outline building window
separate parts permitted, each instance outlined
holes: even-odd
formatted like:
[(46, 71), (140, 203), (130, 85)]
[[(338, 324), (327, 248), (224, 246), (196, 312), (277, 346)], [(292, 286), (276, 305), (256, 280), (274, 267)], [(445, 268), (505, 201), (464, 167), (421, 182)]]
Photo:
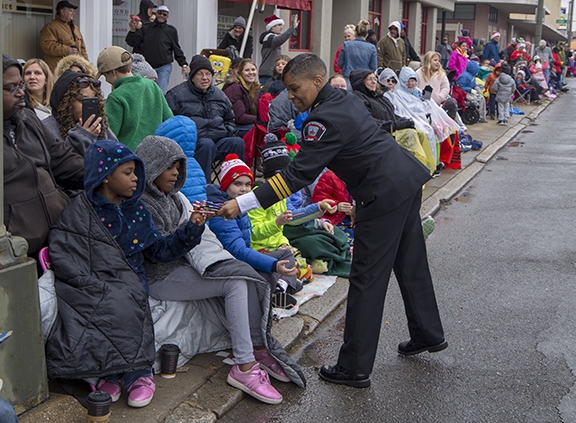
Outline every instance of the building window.
[(475, 20), (475, 4), (455, 4), (454, 12), (446, 12), (446, 19), (453, 20)]
[(382, 38), (381, 37), (382, 21), (381, 23), (382, 15), (382, 4), (381, 0), (369, 0), (369, 6), (368, 19), (371, 25), (371, 27), (376, 33), (378, 39)]
[(426, 45), (427, 47), (428, 15), (429, 8), (422, 5), (422, 10), (421, 31), (420, 54), (421, 55), (422, 55), (426, 54), (427, 50)]
[(290, 37), (289, 46), (289, 51), (296, 51), (307, 52), (311, 51), (311, 35), (312, 13), (311, 11), (293, 10), (291, 16), (290, 22), (292, 22), (293, 16), (297, 14), (300, 23), (297, 29), (298, 35)]
[(490, 22), (497, 23), (498, 21), (498, 9), (492, 6), (489, 6), (489, 10), (488, 19)]
[(410, 2), (406, 1), (404, 3), (403, 1), (402, 14), (402, 18), (400, 22), (400, 23), (404, 25), (405, 27), (406, 34), (408, 34), (409, 28), (410, 8)]

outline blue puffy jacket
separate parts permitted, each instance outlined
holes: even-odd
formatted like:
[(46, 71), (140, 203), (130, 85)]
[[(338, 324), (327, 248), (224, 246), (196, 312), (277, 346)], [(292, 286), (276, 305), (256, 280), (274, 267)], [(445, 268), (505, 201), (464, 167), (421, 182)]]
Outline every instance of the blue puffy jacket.
[[(250, 220), (247, 214), (241, 213), (234, 219), (227, 220), (216, 216), (210, 219), (208, 223), (209, 227), (215, 234), (226, 250), (230, 252), (236, 259), (243, 261), (251, 265), (255, 269), (262, 272), (271, 273), (275, 271), (277, 259), (254, 250), (250, 247), (251, 241), (251, 225)], [(207, 188), (207, 195), (209, 200), (217, 203), (222, 203), (230, 199), (226, 193), (221, 191), (218, 185), (209, 185)]]
[(458, 77), (457, 81), (459, 86), (468, 93), (477, 86), (475, 77), (478, 72), (479, 68), (479, 63), (473, 60), (469, 60), (465, 71)]
[(200, 201), (206, 199), (206, 182), (204, 172), (194, 157), (197, 140), (197, 132), (195, 122), (188, 117), (179, 115), (164, 121), (157, 129), (155, 133), (157, 135), (166, 137), (171, 139), (178, 143), (183, 150), (187, 157), (187, 162), (186, 181), (181, 191), (188, 199), (192, 203), (196, 200)]

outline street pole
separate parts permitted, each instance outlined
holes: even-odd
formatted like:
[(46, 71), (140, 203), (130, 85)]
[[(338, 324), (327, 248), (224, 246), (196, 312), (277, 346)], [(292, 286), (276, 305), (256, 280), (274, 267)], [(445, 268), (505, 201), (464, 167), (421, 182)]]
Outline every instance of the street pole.
[(251, 9), (249, 15), (248, 21), (246, 27), (239, 54), (240, 57), (244, 57), (243, 56), (247, 42), (249, 32), (250, 32), (251, 27), (255, 10), (257, 6), (257, 1), (259, 0), (253, 0)]
[(568, 48), (571, 48), (572, 34), (572, 28), (573, 12), (574, 6), (573, 4), (574, 0), (570, 0), (569, 5), (568, 19), (567, 26), (567, 30)]
[(544, 0), (538, 0), (538, 4), (536, 14), (536, 18), (535, 39), (534, 37), (535, 43), (539, 43), (539, 42), (542, 38), (542, 27), (544, 15)]

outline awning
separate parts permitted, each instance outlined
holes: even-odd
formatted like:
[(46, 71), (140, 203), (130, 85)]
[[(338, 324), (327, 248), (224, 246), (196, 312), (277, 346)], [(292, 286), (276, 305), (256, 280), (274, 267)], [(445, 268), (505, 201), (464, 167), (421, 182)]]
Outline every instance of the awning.
[[(567, 39), (566, 35), (560, 32), (545, 22), (542, 25), (542, 38), (548, 41), (552, 44), (554, 44), (558, 41), (566, 41)], [(529, 34), (534, 34), (536, 29), (536, 22), (534, 21), (523, 20), (509, 19), (509, 24), (514, 26), (515, 30), (519, 29)]]
[[(258, 3), (258, 8), (263, 3), (266, 5), (272, 5), (282, 9), (300, 10), (309, 11), (312, 9), (312, 0), (270, 0), (264, 1), (260, 0)], [(235, 2), (251, 2), (254, 0), (228, 0)]]

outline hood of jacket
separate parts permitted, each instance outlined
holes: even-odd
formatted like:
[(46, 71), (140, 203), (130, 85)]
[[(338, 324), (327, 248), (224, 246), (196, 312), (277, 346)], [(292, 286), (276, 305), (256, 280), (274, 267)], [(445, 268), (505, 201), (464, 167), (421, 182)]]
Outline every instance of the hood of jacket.
[(156, 8), (156, 5), (154, 4), (152, 0), (142, 0), (140, 3), (140, 9), (139, 16), (141, 17), (145, 16), (146, 18), (148, 15), (148, 8)]
[(376, 93), (368, 89), (364, 83), (364, 79), (373, 72), (370, 70), (364, 69), (358, 70), (358, 69), (352, 71), (349, 76), (351, 84), (353, 91), (357, 91), (372, 97), (376, 96)]
[(66, 70), (56, 81), (53, 87), (50, 99), (50, 107), (51, 107), (53, 116), (57, 118), (58, 112), (58, 108), (68, 89), (68, 88), (72, 82), (83, 77), (91, 78), (91, 76), (87, 74), (83, 73), (78, 73), (74, 71), (70, 70)]
[(477, 74), (480, 67), (479, 63), (473, 60), (469, 60), (466, 67), (466, 71), (473, 75), (474, 76)]
[[(154, 196), (162, 197), (172, 195), (179, 191), (184, 185), (186, 178), (187, 158), (182, 149), (176, 142), (169, 138), (162, 136), (147, 136), (137, 148), (135, 152), (142, 160), (145, 166), (146, 172), (146, 191)], [(160, 191), (154, 182), (156, 178), (162, 174), (170, 165), (176, 161), (180, 162), (179, 173), (174, 186), (170, 192), (166, 193)]]
[(89, 200), (94, 204), (102, 204), (104, 196), (96, 195), (95, 191), (103, 182), (107, 178), (113, 173), (119, 165), (131, 161), (135, 161), (135, 173), (138, 178), (136, 190), (132, 196), (123, 202), (122, 207), (137, 203), (145, 188), (145, 173), (143, 161), (127, 147), (117, 141), (107, 140), (100, 140), (90, 145), (87, 149), (85, 155), (85, 166), (84, 189)]
[(418, 83), (418, 78), (415, 72), (412, 68), (405, 66), (401, 69), (399, 77), (399, 82), (401, 86), (402, 87), (407, 90), (409, 90), (407, 87), (407, 83), (409, 79), (415, 79)]
[(393, 38), (390, 33), (390, 31), (387, 32), (387, 34), (390, 38), (394, 40), (398, 40), (401, 39), (401, 35), (400, 37), (401, 31), (401, 25), (399, 21), (392, 21), (388, 27), (388, 28), (392, 27), (396, 27), (398, 31), (398, 36), (397, 38)]
[(381, 72), (379, 76), (379, 81), (382, 86), (386, 86), (385, 85), (388, 79), (393, 78), (397, 81), (398, 81), (398, 76), (393, 70), (389, 68), (384, 68)]
[(514, 82), (511, 76), (504, 72), (502, 72), (499, 76), (498, 78), (502, 84), (506, 84), (507, 85)]

